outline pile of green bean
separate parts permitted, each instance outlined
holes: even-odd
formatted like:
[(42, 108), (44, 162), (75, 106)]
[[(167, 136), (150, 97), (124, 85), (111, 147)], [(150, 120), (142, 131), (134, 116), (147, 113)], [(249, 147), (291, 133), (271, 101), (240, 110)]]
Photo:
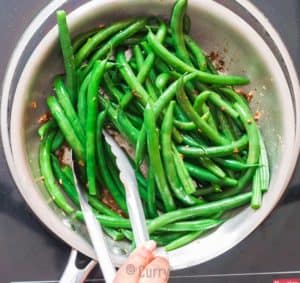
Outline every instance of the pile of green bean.
[[(77, 161), (82, 167), (82, 180), (86, 185), (89, 201), (107, 234), (115, 240), (134, 240), (128, 218), (124, 187), (119, 178), (119, 171), (112, 153), (102, 134), (104, 128), (117, 132), (134, 150), (135, 156), (131, 158), (134, 167), (151, 237), (169, 251), (185, 245), (224, 222), (222, 215), (227, 211), (250, 203), (255, 210), (260, 207), (263, 193), (268, 190), (269, 176), (267, 153), (259, 130), (253, 118), (246, 100), (234, 90), (234, 86), (248, 84), (249, 80), (244, 77), (219, 74), (201, 48), (188, 34), (187, 0), (178, 0), (174, 5), (169, 24), (158, 18), (144, 18), (123, 20), (82, 34), (71, 40), (64, 11), (57, 11), (58, 30), (66, 74), (54, 78), (54, 94), (46, 99), (52, 118), (40, 127), (40, 166), (45, 185), (55, 204), (66, 213), (82, 221), (82, 217), (70, 167), (61, 163), (57, 156), (57, 151), (66, 145), (74, 151)], [(103, 188), (107, 188), (119, 211), (103, 203), (100, 196)], [(148, 169), (145, 176), (140, 169), (142, 164), (146, 164)], [(253, 191), (244, 192), (251, 182)]]

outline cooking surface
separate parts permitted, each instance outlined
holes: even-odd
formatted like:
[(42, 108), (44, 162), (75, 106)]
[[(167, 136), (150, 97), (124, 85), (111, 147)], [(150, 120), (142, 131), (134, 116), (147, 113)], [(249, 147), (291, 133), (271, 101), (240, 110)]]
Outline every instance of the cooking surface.
[[(300, 230), (299, 218), (300, 184), (300, 160), (293, 178), (286, 193), (280, 203), (270, 216), (259, 228), (240, 244), (223, 255), (202, 265), (173, 273), (171, 282), (257, 282), (272, 282), (277, 278), (300, 278), (300, 250), (299, 246)], [(36, 281), (53, 282), (59, 278), (64, 268), (71, 249), (45, 229), (29, 209), (18, 192), (9, 173), (1, 145), (0, 152), (0, 228), (0, 282), (23, 281)], [(17, 41), (24, 29), (40, 9), (47, 4), (49, 0), (28, 0), (24, 1), (14, 0), (9, 1), (0, 0), (3, 5), (0, 11), (0, 28), (1, 40), (0, 47), (1, 53), (0, 78), (3, 78), (8, 59)], [(288, 47), (297, 69), (300, 70), (300, 28), (300, 0), (294, 0), (252, 0), (266, 15), (277, 29)], [(96, 270), (90, 278), (101, 278), (101, 274)]]

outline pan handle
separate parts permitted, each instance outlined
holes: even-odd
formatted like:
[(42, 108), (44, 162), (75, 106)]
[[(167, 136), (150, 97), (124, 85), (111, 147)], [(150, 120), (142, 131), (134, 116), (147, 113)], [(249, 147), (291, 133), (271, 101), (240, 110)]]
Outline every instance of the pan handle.
[(69, 257), (68, 262), (59, 282), (62, 283), (83, 283), (85, 279), (86, 279), (88, 275), (96, 265), (98, 263), (92, 259), (83, 269), (79, 269), (76, 265), (76, 259), (78, 254), (77, 250), (74, 249), (73, 248)]

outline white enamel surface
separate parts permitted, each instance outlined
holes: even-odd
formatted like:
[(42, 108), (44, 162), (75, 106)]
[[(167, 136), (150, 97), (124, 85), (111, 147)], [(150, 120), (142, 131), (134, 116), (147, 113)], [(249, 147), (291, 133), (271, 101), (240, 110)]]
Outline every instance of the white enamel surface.
[[(230, 73), (239, 74), (247, 73), (253, 83), (248, 89), (256, 88), (255, 98), (252, 104), (253, 111), (258, 110), (262, 111), (261, 126), (266, 142), (271, 161), (272, 175), (270, 190), (265, 196), (263, 206), (259, 211), (255, 212), (248, 208), (242, 210), (214, 232), (200, 239), (185, 247), (170, 253), (169, 258), (173, 269), (183, 268), (204, 262), (221, 254), (237, 244), (253, 231), (271, 211), (278, 201), (285, 189), (294, 167), (299, 147), (299, 139), (296, 141), (295, 124), (295, 115), (293, 108), (290, 91), (283, 73), (278, 63), (270, 50), (264, 42), (250, 26), (231, 11), (212, 1), (202, 0), (189, 0), (189, 14), (192, 19), (192, 34), (207, 51), (229, 49), (224, 56)], [(77, 225), (81, 233), (75, 233), (68, 224), (68, 219), (54, 206), (41, 184), (33, 180), (39, 176), (38, 167), (38, 139), (36, 135), (37, 125), (33, 124), (39, 113), (31, 113), (28, 107), (29, 102), (34, 99), (41, 105), (51, 90), (50, 82), (51, 76), (61, 70), (61, 62), (48, 58), (58, 58), (57, 45), (57, 31), (55, 27), (47, 35), (37, 48), (28, 61), (17, 87), (12, 111), (11, 130), (11, 142), (13, 157), (10, 167), (13, 175), (22, 194), (29, 205), (42, 221), (55, 233), (69, 244), (87, 255), (94, 257), (94, 253), (85, 238), (83, 229)], [(100, 23), (120, 18), (118, 15), (161, 14), (169, 16), (171, 6), (174, 1), (143, 1), (102, 0), (89, 2), (79, 9), (75, 10), (68, 18), (72, 31), (86, 29), (94, 23)], [(113, 260), (117, 266), (124, 260), (124, 256), (113, 254)], [(299, 114), (299, 99), (296, 105)], [(38, 112), (43, 113), (43, 107)]]

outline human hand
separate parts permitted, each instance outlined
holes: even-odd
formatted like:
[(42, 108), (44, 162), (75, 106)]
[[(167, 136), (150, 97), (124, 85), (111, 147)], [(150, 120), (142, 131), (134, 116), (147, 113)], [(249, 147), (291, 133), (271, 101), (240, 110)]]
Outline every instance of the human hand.
[(153, 241), (148, 241), (143, 245), (135, 250), (129, 257), (127, 260), (118, 271), (114, 283), (167, 283), (169, 278), (169, 262), (164, 257), (155, 256), (154, 252), (156, 249), (156, 243)]

